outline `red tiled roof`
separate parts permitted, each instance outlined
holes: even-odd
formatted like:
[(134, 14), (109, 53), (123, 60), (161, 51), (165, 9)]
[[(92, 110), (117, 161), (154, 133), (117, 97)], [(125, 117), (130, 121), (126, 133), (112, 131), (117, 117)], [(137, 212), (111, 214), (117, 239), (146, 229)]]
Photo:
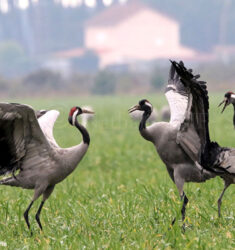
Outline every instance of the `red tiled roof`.
[(144, 9), (152, 9), (147, 5), (142, 3), (137, 0), (133, 1), (133, 0), (125, 4), (116, 4), (102, 11), (98, 14), (86, 22), (87, 27), (88, 26), (109, 26), (114, 25), (118, 23)]

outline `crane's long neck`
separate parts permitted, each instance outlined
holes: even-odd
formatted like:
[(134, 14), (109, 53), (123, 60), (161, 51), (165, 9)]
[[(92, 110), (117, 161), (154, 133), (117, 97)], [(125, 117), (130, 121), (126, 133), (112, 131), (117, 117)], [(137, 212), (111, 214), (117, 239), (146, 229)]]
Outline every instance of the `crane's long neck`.
[(151, 111), (147, 110), (145, 111), (144, 112), (142, 117), (142, 121), (141, 119), (139, 126), (139, 130), (142, 136), (147, 140), (151, 141), (151, 138), (146, 128), (146, 122), (150, 116), (151, 115)]
[(82, 135), (84, 144), (85, 144), (89, 145), (90, 143), (90, 137), (88, 132), (84, 126), (83, 126), (79, 123), (78, 122), (76, 118), (75, 123), (75, 125), (81, 133)]
[(152, 112), (146, 111), (144, 111), (141, 122), (140, 121), (139, 128), (140, 132), (145, 129), (146, 129), (146, 122), (149, 117), (150, 117), (151, 113)]

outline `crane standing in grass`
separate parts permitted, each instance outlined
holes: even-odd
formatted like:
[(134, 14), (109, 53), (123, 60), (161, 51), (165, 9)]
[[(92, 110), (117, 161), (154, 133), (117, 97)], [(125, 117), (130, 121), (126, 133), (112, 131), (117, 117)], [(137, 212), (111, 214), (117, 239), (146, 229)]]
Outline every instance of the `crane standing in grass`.
[[(40, 221), (40, 214), (42, 207), (53, 191), (55, 185), (64, 179), (74, 170), (85, 154), (89, 146), (90, 138), (86, 129), (78, 123), (77, 116), (83, 113), (92, 113), (94, 112), (76, 107), (71, 108), (68, 120), (71, 125), (76, 126), (82, 135), (83, 140), (79, 145), (68, 148), (60, 148), (53, 137), (53, 127), (56, 120), (60, 113), (56, 110), (44, 111), (38, 120), (34, 111), (30, 106), (10, 103), (0, 103), (0, 150), (1, 154), (0, 161), (0, 174), (2, 175), (12, 171), (14, 176), (0, 180), (0, 184), (19, 187), (27, 189), (35, 189), (33, 198), (28, 207), (24, 213), (24, 217), (28, 227), (30, 230), (30, 224), (28, 218), (29, 211), (35, 200), (36, 200), (42, 195), (44, 196), (36, 215), (36, 220), (41, 230), (43, 229)], [(16, 175), (14, 174), (18, 169), (20, 172)]]
[[(184, 192), (184, 182), (203, 182), (218, 175), (231, 176), (235, 173), (235, 159), (231, 170), (227, 169), (228, 164), (224, 164), (224, 156), (228, 150), (225, 148), (220, 148), (218, 144), (210, 141), (208, 125), (208, 112), (209, 106), (206, 82), (198, 81), (199, 75), (193, 76), (192, 71), (185, 68), (182, 62), (179, 63), (173, 62), (170, 70), (168, 84), (165, 92), (171, 111), (171, 117), (170, 122), (158, 122), (146, 127), (146, 122), (151, 114), (153, 108), (150, 102), (145, 99), (140, 101), (139, 104), (129, 109), (129, 112), (140, 110), (145, 111), (139, 126), (139, 130), (142, 136), (147, 140), (153, 142), (160, 157), (165, 164), (171, 178), (176, 185), (183, 203), (181, 211), (183, 222), (185, 218), (185, 212), (188, 199)], [(235, 150), (231, 149), (231, 154), (235, 154)], [(233, 161), (231, 156), (229, 159)], [(183, 230), (185, 226), (183, 223)]]
[[(228, 152), (230, 157), (227, 156), (225, 159), (225, 163), (227, 166), (229, 172), (234, 174), (226, 174), (221, 176), (224, 180), (224, 188), (218, 200), (218, 211), (220, 217), (220, 208), (222, 203), (222, 199), (224, 194), (226, 190), (230, 185), (235, 183), (235, 165), (234, 167), (235, 161), (235, 150), (231, 152), (231, 148)], [(230, 91), (230, 92), (225, 93), (224, 100), (218, 105), (221, 106), (224, 102), (224, 106), (222, 110), (222, 113), (228, 105), (233, 104), (234, 110), (233, 121), (234, 129), (235, 127), (235, 93), (234, 93)]]

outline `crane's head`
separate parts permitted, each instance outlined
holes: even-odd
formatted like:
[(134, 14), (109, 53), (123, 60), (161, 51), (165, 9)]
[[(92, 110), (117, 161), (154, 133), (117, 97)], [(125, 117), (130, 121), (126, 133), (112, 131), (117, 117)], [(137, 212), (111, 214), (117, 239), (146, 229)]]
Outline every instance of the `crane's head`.
[(219, 105), (220, 107), (223, 103), (224, 105), (221, 113), (223, 113), (223, 112), (228, 105), (232, 103), (235, 104), (235, 93), (234, 93), (230, 91), (226, 93), (225, 92), (224, 99)]
[(141, 100), (138, 102), (140, 103), (132, 107), (127, 111), (130, 113), (131, 113), (137, 110), (143, 111), (148, 113), (151, 114), (153, 110), (153, 106), (152, 105), (148, 100), (145, 99)]
[(70, 110), (68, 120), (70, 124), (74, 126), (75, 124), (76, 119), (78, 115), (83, 114), (94, 114), (94, 112), (87, 109), (81, 108), (77, 106), (76, 107), (72, 107)]

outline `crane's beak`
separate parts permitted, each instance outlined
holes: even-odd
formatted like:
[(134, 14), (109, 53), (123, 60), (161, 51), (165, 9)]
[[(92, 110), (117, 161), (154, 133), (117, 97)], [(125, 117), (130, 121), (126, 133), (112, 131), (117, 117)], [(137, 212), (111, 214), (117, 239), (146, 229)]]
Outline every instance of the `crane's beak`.
[(92, 114), (96, 114), (94, 112), (86, 109), (82, 109), (82, 113)]
[(223, 104), (224, 104), (223, 108), (221, 112), (222, 113), (223, 113), (225, 109), (229, 104), (228, 99), (226, 98), (217, 106), (219, 107)]
[(137, 110), (141, 110), (140, 105), (136, 105), (134, 106), (129, 109), (128, 108), (128, 113), (131, 113)]

